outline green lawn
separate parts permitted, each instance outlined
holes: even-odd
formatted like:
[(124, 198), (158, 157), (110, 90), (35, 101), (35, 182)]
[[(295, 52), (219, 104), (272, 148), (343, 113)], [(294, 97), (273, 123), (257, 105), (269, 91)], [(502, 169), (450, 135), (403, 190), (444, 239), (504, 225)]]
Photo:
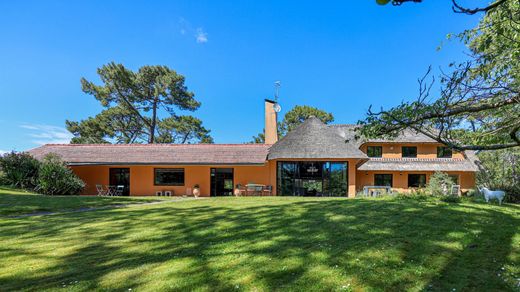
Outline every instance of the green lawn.
[(83, 196), (64, 196), (52, 197), (39, 195), (32, 193), (0, 187), (0, 216), (14, 216), (42, 212), (55, 212), (73, 210), (84, 208), (93, 208), (114, 205), (118, 205), (133, 204), (143, 202), (149, 202), (161, 200), (170, 199), (166, 197), (140, 197), (136, 198), (126, 197), (105, 197)]
[[(25, 290), (57, 290), (65, 288), (69, 291), (112, 290), (152, 291), (175, 290), (251, 290), (256, 291), (279, 290), (294, 290), (361, 291), (365, 290), (518, 291), (520, 278), (520, 207), (511, 205), (501, 206), (470, 203), (455, 204), (391, 200), (263, 197), (259, 198), (226, 198), (184, 201), (89, 212), (23, 218), (19, 219), (0, 217), (0, 291)], [(42, 197), (32, 197), (36, 202)]]

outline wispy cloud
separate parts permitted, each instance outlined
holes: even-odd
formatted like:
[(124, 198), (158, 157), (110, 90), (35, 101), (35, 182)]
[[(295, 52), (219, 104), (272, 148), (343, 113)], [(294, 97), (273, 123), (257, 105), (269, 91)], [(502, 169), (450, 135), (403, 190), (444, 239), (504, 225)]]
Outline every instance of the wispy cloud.
[(208, 34), (201, 28), (197, 28), (196, 33), (196, 42), (199, 43), (204, 43), (208, 42)]
[(64, 128), (55, 126), (40, 124), (23, 124), (19, 126), (24, 129), (29, 130), (28, 136), (32, 138), (31, 142), (39, 145), (48, 144), (68, 144), (73, 136), (73, 135)]
[(180, 18), (179, 21), (180, 28), (179, 31), (181, 35), (187, 35), (192, 36), (194, 37), (196, 42), (200, 44), (203, 44), (208, 42), (208, 33), (201, 27), (194, 28), (191, 24), (190, 22), (183, 18)]

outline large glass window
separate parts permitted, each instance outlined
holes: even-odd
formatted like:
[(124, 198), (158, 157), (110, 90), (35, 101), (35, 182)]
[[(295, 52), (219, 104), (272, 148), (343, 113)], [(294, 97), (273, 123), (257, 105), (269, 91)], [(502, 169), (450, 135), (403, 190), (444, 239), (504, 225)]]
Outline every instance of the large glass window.
[(391, 174), (375, 174), (374, 177), (374, 185), (377, 186), (387, 186), (392, 187), (393, 185), (393, 175)]
[(447, 147), (437, 147), (437, 157), (440, 158), (452, 158), (452, 149), (451, 149)]
[(408, 187), (425, 187), (426, 183), (426, 175), (424, 174), (408, 174)]
[(277, 190), (278, 194), (283, 195), (293, 195), (295, 188), (295, 177), (299, 177), (298, 172), (297, 163), (293, 162), (278, 162), (277, 179)]
[(348, 168), (348, 162), (315, 162), (303, 161), (301, 162), (278, 162), (277, 169), (277, 195), (317, 196), (347, 196)]
[(332, 162), (330, 163), (326, 163), (325, 165), (327, 168), (327, 164), (329, 164), (329, 171), (328, 176), (325, 177), (326, 184), (326, 189), (330, 195), (335, 196), (345, 196), (347, 192), (347, 163), (339, 162)]
[(367, 146), (367, 156), (370, 157), (382, 157), (382, 146)]
[(402, 157), (405, 158), (416, 158), (417, 156), (417, 147), (413, 146), (403, 146), (402, 149)]
[(184, 186), (184, 169), (180, 168), (156, 168), (154, 171), (154, 184), (157, 186)]

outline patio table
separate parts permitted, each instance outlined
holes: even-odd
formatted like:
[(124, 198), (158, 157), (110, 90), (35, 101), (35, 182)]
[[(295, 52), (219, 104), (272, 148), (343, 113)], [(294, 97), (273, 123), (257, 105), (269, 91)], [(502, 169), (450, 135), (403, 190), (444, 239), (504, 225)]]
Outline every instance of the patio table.
[(362, 189), (364, 190), (364, 195), (367, 196), (371, 196), (375, 197), (379, 194), (376, 192), (370, 192), (370, 190), (385, 190), (387, 194), (390, 194), (391, 192), (391, 188), (393, 187), (387, 186), (366, 186)]
[(266, 186), (261, 184), (246, 184), (245, 187), (245, 195), (248, 196), (249, 194), (256, 195), (262, 195), (263, 191)]

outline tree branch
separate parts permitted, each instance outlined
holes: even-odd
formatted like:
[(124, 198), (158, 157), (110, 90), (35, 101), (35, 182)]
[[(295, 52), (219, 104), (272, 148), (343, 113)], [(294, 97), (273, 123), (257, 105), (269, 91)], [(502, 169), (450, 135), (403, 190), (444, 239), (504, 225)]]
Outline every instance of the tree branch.
[(452, 10), (456, 13), (466, 14), (471, 15), (482, 12), (487, 12), (503, 4), (509, 0), (499, 0), (488, 6), (484, 7), (471, 9), (463, 7), (462, 6), (458, 4), (456, 0), (452, 0), (453, 6), (452, 5)]

